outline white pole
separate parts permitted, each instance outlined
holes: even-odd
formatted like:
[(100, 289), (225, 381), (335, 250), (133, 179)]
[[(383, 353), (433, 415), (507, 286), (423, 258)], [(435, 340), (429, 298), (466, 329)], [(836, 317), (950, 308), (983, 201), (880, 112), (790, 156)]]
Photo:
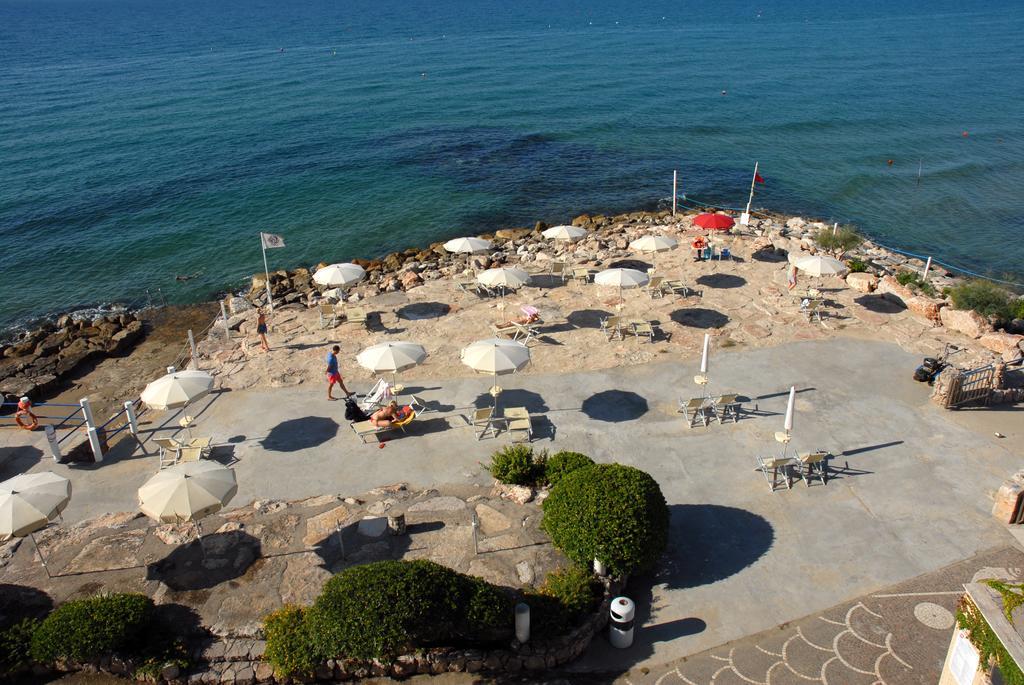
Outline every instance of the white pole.
[(195, 340), (192, 329), (189, 329), (187, 335), (190, 348), (191, 360), (197, 369), (198, 367), (198, 360), (197, 349)]
[(225, 305), (223, 299), (220, 302), (221, 315), (225, 333), (225, 338), (230, 340), (230, 332), (228, 323), (228, 319)]
[(833, 236), (836, 236), (837, 232), (838, 223), (836, 222), (835, 221), (833, 228)]
[(79, 403), (81, 407), (84, 419), (85, 419), (87, 429), (95, 427), (95, 424), (91, 407), (88, 397), (85, 397), (80, 399)]
[(265, 268), (266, 285), (268, 300), (268, 305), (270, 312), (273, 312), (272, 291), (269, 275), (269, 271), (264, 244), (263, 234), (261, 231), (260, 236), (261, 249)]
[(929, 256), (925, 265), (922, 276), (922, 281), (926, 280), (932, 263), (932, 258)]
[(785, 417), (784, 428), (787, 433), (791, 431), (793, 427), (793, 419), (795, 403), (795, 386), (791, 386), (787, 407), (787, 409)]
[(750, 213), (758, 169), (759, 162), (756, 161), (749, 194), (748, 201), (745, 212), (742, 213), (740, 220), (740, 225), (749, 225)]
[(704, 338), (702, 356), (700, 368), (700, 373), (703, 375), (707, 373), (708, 365), (708, 358), (710, 335), (705, 332)]
[(90, 444), (94, 457), (94, 462), (99, 463), (103, 461), (103, 457), (102, 446), (100, 442), (97, 429), (94, 427), (90, 427), (87, 431), (88, 440)]
[(134, 404), (130, 401), (126, 401), (123, 405), (128, 422), (130, 431), (133, 436), (138, 437), (139, 430), (138, 428), (137, 417), (134, 410)]
[(672, 216), (675, 217), (677, 212), (677, 170), (673, 170), (673, 186), (672, 209)]

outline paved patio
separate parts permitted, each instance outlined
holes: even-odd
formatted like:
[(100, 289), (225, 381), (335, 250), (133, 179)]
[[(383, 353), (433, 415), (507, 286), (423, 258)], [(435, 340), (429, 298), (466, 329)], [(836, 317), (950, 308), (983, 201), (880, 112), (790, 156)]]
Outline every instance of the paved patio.
[[(719, 353), (711, 361), (712, 392), (738, 392), (748, 397), (747, 414), (739, 423), (688, 429), (675, 408), (678, 396), (694, 394), (694, 363), (669, 361), (595, 372), (505, 377), (502, 404), (527, 407), (537, 418), (536, 448), (582, 450), (600, 461), (620, 461), (649, 471), (661, 485), (673, 513), (670, 550), (656, 577), (635, 580), (630, 591), (640, 602), (644, 627), (633, 650), (614, 653), (599, 641), (578, 668), (604, 670), (662, 664), (826, 609), (990, 549), (1014, 543), (1011, 534), (989, 516), (990, 494), (1020, 464), (1009, 446), (1020, 439), (1019, 413), (1004, 412), (996, 422), (1006, 441), (992, 437), (990, 414), (977, 430), (970, 415), (950, 416), (928, 403), (928, 388), (910, 380), (917, 358), (891, 344), (845, 339), (750, 350), (741, 345)], [(461, 419), (471, 408), (490, 401), (487, 377), (428, 382), (416, 390), (436, 411), (384, 444), (361, 444), (343, 421), (343, 402), (327, 403), (319, 386), (224, 392), (195, 408), (200, 434), (211, 434), (223, 446), (217, 458), (234, 461), (239, 483), (238, 505), (257, 499), (295, 499), (328, 493), (355, 494), (383, 484), (407, 480), (414, 489), (440, 483), (485, 484), (490, 478), (480, 465), (507, 437), (478, 441)], [(69, 521), (134, 508), (135, 489), (158, 468), (155, 450), (128, 454), (127, 443), (101, 465), (67, 467), (41, 461), (41, 445), (20, 450), (0, 468), (4, 478), (27, 468), (70, 474), (76, 492), (64, 517)], [(828, 449), (835, 455), (831, 482), (772, 492), (754, 466), (754, 455), (778, 451), (771, 434), (781, 429), (789, 385), (799, 388), (793, 445), (797, 450)], [(692, 630), (695, 617), (705, 624), (700, 632)]]

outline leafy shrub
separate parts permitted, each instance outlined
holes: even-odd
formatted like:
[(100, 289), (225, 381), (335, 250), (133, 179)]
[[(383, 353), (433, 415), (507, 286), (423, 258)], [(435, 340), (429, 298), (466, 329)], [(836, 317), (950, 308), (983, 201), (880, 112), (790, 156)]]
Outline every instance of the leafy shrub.
[(597, 597), (594, 579), (593, 575), (585, 568), (577, 565), (564, 569), (556, 570), (549, 573), (540, 591), (541, 594), (557, 598), (566, 610), (572, 620), (576, 620), (591, 610)]
[(545, 467), (545, 477), (548, 484), (554, 486), (567, 474), (571, 472), (594, 464), (595, 462), (589, 457), (580, 453), (569, 451), (560, 451), (549, 457), (546, 462)]
[(1024, 685), (1024, 675), (1013, 659), (970, 598), (965, 594), (959, 601), (956, 613), (956, 620), (958, 627), (968, 632), (968, 639), (978, 651), (980, 656), (980, 662), (985, 670), (989, 670), (989, 664), (993, 663), (997, 665), (1004, 681), (1008, 685)]
[(573, 622), (571, 614), (559, 598), (538, 592), (528, 592), (523, 594), (522, 601), (530, 606), (530, 627), (531, 639), (546, 639), (563, 635), (571, 630)]
[(948, 293), (952, 299), (954, 307), (961, 310), (973, 310), (984, 316), (996, 316), (1002, 318), (1008, 318), (1010, 311), (1009, 294), (1002, 288), (988, 281), (982, 280), (973, 280), (951, 287)]
[(299, 607), (288, 605), (266, 616), (263, 622), (264, 631), (266, 638), (265, 658), (275, 667), (279, 675), (285, 676), (290, 674), (307, 675), (312, 673), (318, 661), (305, 619), (305, 611)]
[(633, 467), (616, 464), (597, 464), (568, 473), (553, 489), (543, 504), (544, 517), (542, 525), (557, 546), (571, 559), (582, 565), (588, 565), (595, 557), (605, 563), (609, 571), (615, 574), (627, 574), (637, 570), (647, 570), (653, 567), (667, 544), (669, 521), (668, 507), (658, 485), (650, 475)]
[(851, 273), (862, 273), (867, 271), (868, 263), (856, 258), (852, 258), (846, 261), (847, 267)]
[(1018, 298), (1011, 301), (1009, 305), (1009, 314), (1008, 318), (1015, 319), (1024, 319), (1024, 298)]
[(31, 644), (33, 636), (40, 625), (40, 621), (33, 619), (24, 619), (19, 622), (0, 632), (0, 675), (9, 674), (29, 665), (31, 661)]
[(90, 597), (65, 603), (52, 612), (39, 626), (32, 637), (31, 652), (33, 660), (42, 663), (49, 663), (59, 658), (85, 661), (108, 654), (133, 654), (146, 634), (153, 612), (153, 601), (144, 595), (136, 593), (118, 593)]
[(842, 227), (833, 233), (833, 229), (829, 228), (820, 229), (814, 236), (814, 240), (819, 247), (837, 255), (841, 255), (863, 243), (863, 239), (854, 229), (847, 227)]
[[(317, 661), (337, 657), (368, 658), (387, 658), (413, 647), (446, 644), (463, 640), (499, 639), (510, 636), (513, 628), (511, 598), (496, 587), (426, 560), (384, 561), (348, 568), (330, 579), (315, 602), (305, 613), (304, 620), (312, 653)], [(289, 658), (301, 664), (303, 659), (290, 657), (273, 660), (274, 666), (284, 671)], [(279, 643), (282, 650), (287, 650), (287, 646)]]
[(533, 485), (543, 480), (545, 455), (535, 456), (533, 450), (530, 446), (522, 444), (513, 444), (496, 451), (492, 456), (490, 465), (487, 469), (495, 479), (502, 483), (514, 485)]
[(935, 292), (934, 287), (919, 274), (913, 271), (903, 270), (896, 274), (896, 278), (897, 282), (914, 290), (918, 290), (923, 293), (929, 296), (934, 296)]

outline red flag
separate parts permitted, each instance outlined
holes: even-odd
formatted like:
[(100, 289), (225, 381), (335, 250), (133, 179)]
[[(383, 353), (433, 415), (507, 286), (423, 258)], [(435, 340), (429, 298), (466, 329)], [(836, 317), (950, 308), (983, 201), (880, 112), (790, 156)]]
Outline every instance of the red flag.
[(754, 182), (764, 184), (765, 182), (764, 178), (758, 173), (755, 173)]

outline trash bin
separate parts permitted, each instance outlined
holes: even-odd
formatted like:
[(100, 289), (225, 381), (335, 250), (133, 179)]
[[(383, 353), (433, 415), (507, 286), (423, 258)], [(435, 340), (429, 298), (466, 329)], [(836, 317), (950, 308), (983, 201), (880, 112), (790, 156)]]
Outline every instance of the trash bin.
[(633, 601), (625, 597), (617, 597), (612, 600), (610, 608), (609, 641), (615, 648), (629, 648), (633, 642), (634, 631), (635, 605)]

